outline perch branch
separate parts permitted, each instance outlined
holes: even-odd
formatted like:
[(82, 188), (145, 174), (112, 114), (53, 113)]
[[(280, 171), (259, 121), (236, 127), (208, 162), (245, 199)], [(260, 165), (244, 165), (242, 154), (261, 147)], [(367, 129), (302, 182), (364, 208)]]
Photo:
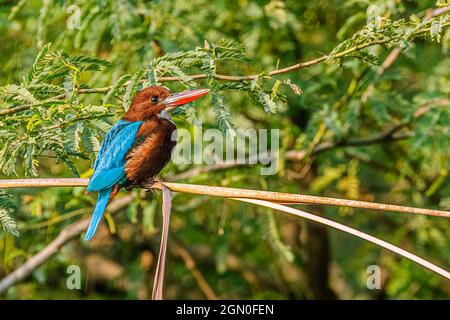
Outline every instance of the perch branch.
[(376, 210), (402, 212), (404, 213), (419, 214), (446, 217), (450, 217), (450, 212), (448, 211), (409, 207), (403, 206), (362, 201), (316, 196), (266, 191), (232, 188), (211, 186), (190, 184), (175, 183), (169, 182), (163, 182), (163, 184), (173, 191), (201, 195), (205, 195), (232, 198), (241, 198), (265, 200), (278, 203), (301, 204), (308, 204), (341, 206)]
[[(375, 210), (388, 211), (446, 217), (450, 217), (450, 212), (448, 211), (419, 208), (354, 200), (326, 197), (307, 195), (276, 192), (245, 189), (223, 187), (167, 182), (162, 183), (172, 191), (194, 194), (233, 198), (244, 198), (266, 200), (279, 203), (302, 204), (310, 204), (340, 206)], [(33, 179), (6, 179), (0, 180), (0, 188), (48, 187), (71, 186), (87, 186), (89, 179), (77, 178), (35, 178)], [(151, 187), (161, 189), (162, 185), (157, 183)]]

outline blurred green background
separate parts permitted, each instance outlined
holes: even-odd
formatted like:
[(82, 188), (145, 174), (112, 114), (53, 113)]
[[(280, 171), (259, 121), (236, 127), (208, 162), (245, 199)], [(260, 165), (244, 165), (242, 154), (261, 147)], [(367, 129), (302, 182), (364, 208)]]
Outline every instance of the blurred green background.
[[(442, 27), (440, 35), (368, 48), (362, 53), (326, 62), (261, 81), (261, 89), (272, 95), (277, 112), (268, 114), (247, 87), (234, 91), (214, 80), (197, 80), (198, 85), (215, 87), (223, 99), (223, 104), (214, 108), (231, 114), (225, 119), (238, 128), (281, 128), (281, 169), (274, 176), (261, 176), (257, 165), (201, 173), (185, 178), (182, 182), (329, 196), (431, 208), (450, 206), (449, 162), (450, 114), (448, 101), (450, 85), (449, 31)], [(362, 29), (367, 31), (367, 42), (378, 30), (363, 29), (372, 21), (408, 21), (413, 13), (423, 20), (431, 9), (443, 7), (442, 1), (366, 1), (362, 0), (270, 1), (230, 0), (120, 1), (106, 0), (92, 1), (34, 0), (30, 1), (1, 1), (0, 13), (1, 55), (0, 84), (5, 92), (9, 85), (23, 83), (41, 48), (50, 43), (49, 52), (65, 52), (71, 56), (83, 55), (109, 61), (108, 65), (80, 71), (68, 86), (99, 88), (113, 84), (125, 74), (133, 75), (167, 53), (190, 50), (227, 39), (242, 44), (242, 50), (253, 63), (231, 60), (218, 61), (217, 73), (237, 75), (256, 74), (320, 57)], [(165, 288), (166, 299), (202, 299), (215, 297), (233, 299), (448, 299), (450, 292), (450, 282), (410, 261), (357, 238), (284, 214), (220, 198), (175, 194), (174, 199)], [(102, 225), (93, 241), (84, 243), (81, 237), (71, 241), (23, 282), (11, 288), (3, 297), (10, 299), (146, 299), (150, 298), (160, 233), (160, 192), (148, 193), (141, 197), (135, 189), (136, 199)], [(11, 215), (16, 220), (20, 238), (0, 229), (0, 279), (10, 273), (52, 241), (64, 227), (91, 213), (97, 195), (86, 194), (83, 187), (6, 190), (16, 208)], [(102, 134), (122, 113), (122, 91), (105, 103), (102, 99), (104, 93), (75, 96), (55, 106), (49, 119), (36, 120), (39, 108), (0, 118), (0, 130), (12, 129), (28, 139), (43, 133), (50, 124), (58, 123), (55, 114), (62, 112), (82, 113), (94, 106), (114, 115), (97, 119), (75, 138), (81, 141), (77, 154), (52, 155), (51, 148), (27, 157), (18, 153), (17, 176), (74, 177), (75, 169), (83, 177), (88, 177)], [(387, 240), (445, 267), (450, 268), (450, 224), (446, 219), (366, 210), (313, 206), (299, 207), (325, 216)], [(221, 126), (208, 105), (218, 103), (206, 98), (198, 103), (190, 117), (201, 119), (204, 128)], [(354, 146), (346, 146), (346, 141), (375, 136), (405, 121), (397, 133), (403, 137)], [(79, 265), (82, 271), (82, 289), (73, 291), (66, 288), (68, 265)], [(371, 265), (381, 266), (381, 290), (368, 290), (366, 268)], [(169, 164), (161, 177), (172, 177), (193, 167)], [(333, 141), (343, 145), (316, 154), (311, 152), (319, 143)], [(397, 45), (402, 49), (388, 69), (381, 65)], [(286, 82), (274, 93), (276, 79), (297, 85), (302, 91), (297, 95)], [(293, 151), (304, 151), (308, 155), (298, 160), (285, 156)], [(187, 75), (202, 72), (199, 68), (179, 66)], [(19, 104), (3, 97), (1, 110)], [(6, 161), (2, 159), (3, 178), (14, 177), (14, 172), (5, 170)], [(178, 126), (192, 129), (192, 123), (177, 117)], [(184, 83), (164, 83), (174, 91), (183, 89)], [(38, 100), (53, 96), (30, 90)], [(422, 116), (415, 118), (413, 113), (424, 106), (428, 108)], [(52, 84), (65, 90), (64, 79), (56, 80)], [(5, 137), (0, 139), (0, 149), (7, 150)], [(21, 163), (28, 161), (34, 169), (24, 168)]]

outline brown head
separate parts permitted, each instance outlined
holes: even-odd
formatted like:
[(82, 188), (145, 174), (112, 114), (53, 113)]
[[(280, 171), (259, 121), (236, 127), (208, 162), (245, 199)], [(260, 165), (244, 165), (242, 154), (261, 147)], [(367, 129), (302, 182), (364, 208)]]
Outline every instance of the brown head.
[(168, 88), (161, 86), (150, 86), (139, 91), (134, 97), (129, 109), (122, 118), (129, 121), (140, 121), (147, 120), (153, 117), (159, 116), (162, 110), (171, 111), (177, 107), (193, 101), (208, 93), (210, 89), (191, 90), (173, 94)]

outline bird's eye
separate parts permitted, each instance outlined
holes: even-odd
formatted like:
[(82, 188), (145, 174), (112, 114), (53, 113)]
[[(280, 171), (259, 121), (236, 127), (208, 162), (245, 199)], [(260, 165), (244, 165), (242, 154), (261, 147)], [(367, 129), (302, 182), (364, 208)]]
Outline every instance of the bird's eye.
[(156, 96), (152, 96), (151, 99), (152, 104), (153, 103), (157, 103), (158, 101), (158, 97)]

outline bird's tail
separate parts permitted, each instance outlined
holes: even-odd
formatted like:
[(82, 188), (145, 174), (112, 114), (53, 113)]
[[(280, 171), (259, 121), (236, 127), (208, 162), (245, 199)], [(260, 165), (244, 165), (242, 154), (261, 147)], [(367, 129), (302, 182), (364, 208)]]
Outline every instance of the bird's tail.
[(87, 241), (91, 240), (96, 231), (105, 211), (106, 208), (109, 202), (111, 193), (112, 191), (112, 187), (110, 188), (100, 190), (98, 196), (95, 208), (93, 213), (91, 219), (88, 229), (85, 236), (85, 240), (87, 240)]

